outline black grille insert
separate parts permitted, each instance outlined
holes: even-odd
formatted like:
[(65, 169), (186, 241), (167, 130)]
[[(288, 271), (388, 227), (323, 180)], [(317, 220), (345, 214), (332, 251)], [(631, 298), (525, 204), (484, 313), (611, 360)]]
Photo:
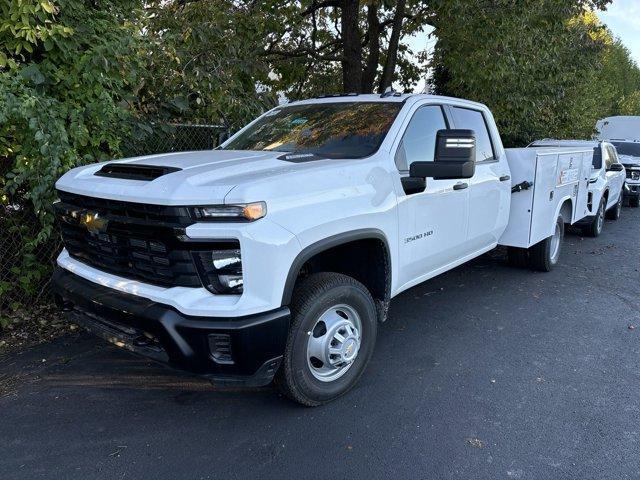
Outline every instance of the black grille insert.
[(164, 286), (202, 287), (202, 281), (193, 260), (192, 251), (197, 251), (214, 246), (232, 243), (233, 248), (239, 248), (239, 242), (231, 240), (206, 242), (196, 242), (184, 237), (185, 227), (193, 223), (187, 207), (160, 206), (118, 201), (82, 196), (59, 191), (60, 202), (55, 203), (55, 211), (65, 246), (71, 257), (102, 271), (130, 279), (140, 280), (146, 283)]

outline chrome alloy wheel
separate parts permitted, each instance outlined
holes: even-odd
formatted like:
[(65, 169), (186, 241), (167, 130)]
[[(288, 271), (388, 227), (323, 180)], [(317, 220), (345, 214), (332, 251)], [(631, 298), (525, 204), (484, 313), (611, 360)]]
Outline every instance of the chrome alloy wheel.
[(553, 236), (551, 237), (550, 252), (550, 258), (552, 263), (555, 264), (558, 260), (562, 238), (561, 226), (558, 222), (556, 224)]
[(307, 361), (311, 372), (315, 378), (323, 382), (330, 382), (339, 378), (347, 372), (357, 357), (361, 344), (362, 323), (359, 315), (353, 308), (347, 305), (336, 305), (328, 309), (320, 316), (311, 330), (307, 332), (308, 337), (307, 352)]

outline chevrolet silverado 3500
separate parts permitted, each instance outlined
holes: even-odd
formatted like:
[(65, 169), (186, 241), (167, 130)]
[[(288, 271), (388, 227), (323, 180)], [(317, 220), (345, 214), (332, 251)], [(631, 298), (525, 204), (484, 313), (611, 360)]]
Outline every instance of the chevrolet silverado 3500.
[(503, 244), (509, 247), (510, 257), (537, 270), (549, 270), (558, 262), (565, 224), (575, 223), (587, 214), (587, 187), (594, 149), (522, 149), (505, 151), (491, 113), (485, 105), (454, 98), (394, 94), (341, 96), (300, 101), (274, 108), (250, 123), (215, 150), (164, 154), (94, 164), (70, 170), (56, 183), (59, 199), (54, 206), (65, 246), (58, 259), (53, 285), (57, 303), (77, 321), (112, 342), (175, 367), (204, 375), (219, 384), (266, 385), (275, 378), (285, 395), (305, 405), (319, 405), (346, 393), (362, 374), (374, 349), (378, 322), (385, 320), (391, 297)]

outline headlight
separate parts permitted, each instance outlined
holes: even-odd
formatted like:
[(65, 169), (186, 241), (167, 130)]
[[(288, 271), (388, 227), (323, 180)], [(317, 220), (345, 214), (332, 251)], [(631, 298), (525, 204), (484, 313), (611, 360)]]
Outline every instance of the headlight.
[(234, 242), (228, 245), (221, 245), (220, 249), (204, 251), (194, 252), (195, 259), (197, 264), (199, 273), (204, 286), (213, 293), (220, 294), (241, 294), (243, 291), (243, 278), (241, 254), (238, 242)]
[(267, 212), (266, 202), (253, 202), (255, 203), (228, 205), (218, 205), (202, 207), (193, 207), (192, 211), (195, 218), (202, 221), (254, 221), (264, 217)]

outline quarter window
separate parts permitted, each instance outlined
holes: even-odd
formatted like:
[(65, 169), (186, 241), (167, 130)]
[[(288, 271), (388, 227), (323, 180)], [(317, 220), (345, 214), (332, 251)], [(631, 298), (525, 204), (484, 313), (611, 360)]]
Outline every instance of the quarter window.
[(428, 105), (419, 108), (412, 117), (405, 131), (395, 156), (395, 160), (398, 170), (403, 171), (407, 171), (412, 163), (418, 161), (433, 161), (435, 152), (436, 136), (438, 131), (442, 129), (446, 129), (447, 125), (441, 107), (436, 105)]
[(463, 129), (467, 129), (475, 131), (477, 140), (476, 147), (476, 162), (491, 160), (495, 158), (491, 139), (483, 113), (480, 111), (459, 107), (453, 107), (453, 114), (456, 128)]

